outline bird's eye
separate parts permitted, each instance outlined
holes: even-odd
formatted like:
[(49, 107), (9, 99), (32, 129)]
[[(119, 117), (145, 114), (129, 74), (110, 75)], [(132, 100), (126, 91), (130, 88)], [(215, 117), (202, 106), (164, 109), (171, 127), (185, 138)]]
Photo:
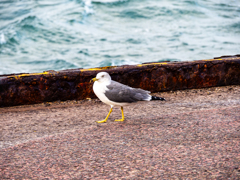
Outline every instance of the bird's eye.
[(103, 78), (104, 76), (105, 75), (100, 76)]

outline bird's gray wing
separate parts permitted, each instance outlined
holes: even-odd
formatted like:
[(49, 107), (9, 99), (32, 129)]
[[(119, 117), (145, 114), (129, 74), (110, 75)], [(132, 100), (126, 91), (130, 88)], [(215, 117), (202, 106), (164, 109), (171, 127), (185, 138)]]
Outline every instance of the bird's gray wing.
[(128, 86), (122, 84), (115, 81), (111, 81), (111, 84), (107, 86), (108, 90), (106, 90), (105, 94), (108, 99), (115, 102), (125, 102), (129, 103), (144, 100), (148, 100), (150, 96), (151, 95), (147, 94), (151, 92), (143, 90), (142, 89), (132, 88)]

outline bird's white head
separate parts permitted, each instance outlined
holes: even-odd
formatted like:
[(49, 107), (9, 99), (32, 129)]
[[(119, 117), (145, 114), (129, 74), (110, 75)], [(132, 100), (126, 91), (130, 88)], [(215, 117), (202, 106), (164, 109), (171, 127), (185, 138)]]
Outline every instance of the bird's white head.
[(111, 79), (110, 75), (106, 72), (101, 72), (97, 74), (95, 78), (91, 79), (95, 82), (96, 81), (100, 83), (109, 84), (111, 83)]

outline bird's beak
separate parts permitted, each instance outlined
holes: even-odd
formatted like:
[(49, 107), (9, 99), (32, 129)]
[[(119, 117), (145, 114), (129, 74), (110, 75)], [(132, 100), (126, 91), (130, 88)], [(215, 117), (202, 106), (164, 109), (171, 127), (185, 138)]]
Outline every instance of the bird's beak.
[(90, 82), (94, 82), (98, 80), (97, 78), (93, 78), (93, 80), (92, 78)]

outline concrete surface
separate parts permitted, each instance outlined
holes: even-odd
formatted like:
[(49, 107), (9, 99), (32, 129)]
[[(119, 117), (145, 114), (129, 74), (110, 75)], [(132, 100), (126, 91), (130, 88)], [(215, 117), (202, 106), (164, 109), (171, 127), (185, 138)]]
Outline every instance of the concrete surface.
[(158, 101), (136, 104), (124, 108), (126, 120), (122, 122), (113, 122), (121, 116), (120, 108), (114, 108), (108, 122), (103, 124), (98, 124), (94, 121), (104, 119), (110, 108), (98, 100), (88, 100), (47, 103), (28, 106), (21, 106), (5, 108), (0, 108), (0, 179), (240, 179), (240, 86), (218, 87), (159, 93), (153, 94), (166, 98), (166, 102)]

